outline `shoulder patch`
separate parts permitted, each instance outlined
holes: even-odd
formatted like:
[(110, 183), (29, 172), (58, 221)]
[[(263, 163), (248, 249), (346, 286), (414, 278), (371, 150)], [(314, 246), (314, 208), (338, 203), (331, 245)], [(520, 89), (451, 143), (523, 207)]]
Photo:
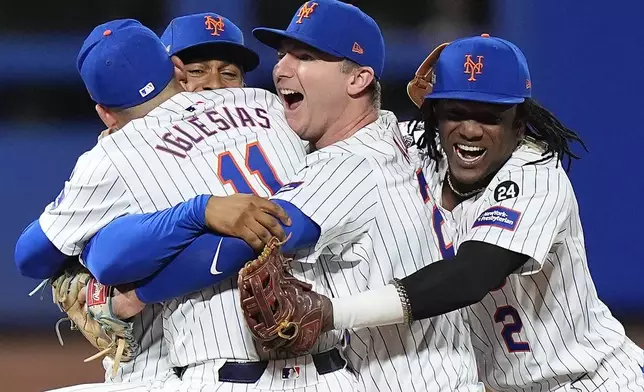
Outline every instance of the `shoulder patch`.
[(518, 184), (510, 180), (506, 180), (497, 185), (494, 191), (494, 197), (495, 201), (500, 202), (509, 199), (517, 197), (519, 195), (520, 191)]
[(494, 206), (486, 210), (477, 218), (472, 227), (487, 226), (492, 226), (511, 231), (514, 231), (518, 223), (521, 214), (522, 213), (502, 206)]
[(295, 189), (304, 183), (301, 181), (299, 182), (292, 182), (284, 185), (274, 194), (277, 194), (290, 191)]

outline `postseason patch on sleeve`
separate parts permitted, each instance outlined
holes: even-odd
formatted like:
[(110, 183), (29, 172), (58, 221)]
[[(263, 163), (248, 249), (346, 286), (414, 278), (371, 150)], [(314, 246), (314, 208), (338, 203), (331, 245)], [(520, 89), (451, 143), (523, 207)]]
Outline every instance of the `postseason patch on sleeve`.
[(486, 210), (477, 218), (472, 227), (487, 226), (492, 226), (511, 231), (514, 231), (518, 223), (521, 213), (511, 209), (499, 206), (495, 206)]

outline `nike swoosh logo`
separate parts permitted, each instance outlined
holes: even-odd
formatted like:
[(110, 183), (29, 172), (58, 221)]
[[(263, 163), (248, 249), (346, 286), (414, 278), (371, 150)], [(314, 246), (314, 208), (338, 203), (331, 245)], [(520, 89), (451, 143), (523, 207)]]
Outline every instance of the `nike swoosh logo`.
[(217, 275), (222, 273), (222, 272), (217, 270), (217, 263), (223, 238), (220, 239), (220, 240), (214, 256), (210, 271), (212, 275)]

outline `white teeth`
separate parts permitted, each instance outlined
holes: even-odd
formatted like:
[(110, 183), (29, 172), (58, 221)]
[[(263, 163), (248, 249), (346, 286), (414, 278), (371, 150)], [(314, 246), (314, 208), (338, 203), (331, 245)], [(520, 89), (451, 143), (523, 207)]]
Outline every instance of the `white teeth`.
[(279, 89), (279, 92), (283, 95), (288, 95), (298, 93), (298, 92), (293, 90), (287, 89)]
[[(462, 145), (456, 145), (454, 149), (458, 157), (463, 161), (469, 164), (472, 164), (483, 158), (486, 154), (486, 150), (482, 148), (474, 147), (464, 146), (471, 148), (467, 151), (478, 151), (485, 150), (479, 155), (474, 157), (462, 155), (464, 154), (460, 151), (463, 150), (467, 150), (464, 148), (462, 148)], [(470, 149), (474, 148), (474, 150)]]
[(462, 150), (467, 151), (475, 152), (480, 151), (484, 151), (485, 149), (481, 147), (471, 146), (469, 146), (461, 144), (457, 144), (457, 147)]

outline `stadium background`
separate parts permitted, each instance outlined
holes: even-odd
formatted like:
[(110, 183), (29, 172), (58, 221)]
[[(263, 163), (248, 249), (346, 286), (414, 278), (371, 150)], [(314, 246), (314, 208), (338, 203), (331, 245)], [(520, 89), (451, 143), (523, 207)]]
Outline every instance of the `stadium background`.
[[(583, 219), (590, 267), (600, 295), (640, 344), (644, 346), (644, 251), (640, 241), (644, 219), (641, 150), (644, 145), (642, 123), (644, 75), (644, 33), (637, 27), (644, 12), (643, 0), (617, 0), (609, 3), (599, 0), (368, 0), (352, 2), (374, 16), (383, 29), (387, 47), (386, 69), (383, 80), (383, 106), (407, 120), (414, 112), (405, 94), (405, 85), (425, 56), (437, 43), (484, 32), (510, 39), (523, 48), (531, 67), (534, 96), (585, 139), (591, 152), (573, 165), (572, 176)], [(61, 314), (51, 302), (49, 290), (33, 297), (26, 296), (39, 282), (19, 276), (12, 262), (15, 241), (22, 231), (58, 193), (78, 155), (91, 148), (101, 127), (75, 68), (75, 58), (83, 40), (95, 25), (114, 18), (134, 17), (160, 34), (172, 17), (195, 12), (212, 11), (226, 15), (244, 30), (248, 43), (262, 55), (261, 68), (248, 75), (248, 84), (272, 89), (270, 74), (276, 54), (253, 39), (249, 31), (257, 25), (285, 28), (301, 0), (112, 0), (108, 2), (89, 2), (80, 0), (23, 2), (3, 0), (0, 6), (0, 163), (2, 186), (0, 202), (4, 212), (0, 251), (0, 391), (33, 391), (80, 382), (101, 381), (100, 363), (82, 364), (82, 359), (94, 352), (77, 334), (65, 331), (66, 347), (59, 347), (53, 326)]]

